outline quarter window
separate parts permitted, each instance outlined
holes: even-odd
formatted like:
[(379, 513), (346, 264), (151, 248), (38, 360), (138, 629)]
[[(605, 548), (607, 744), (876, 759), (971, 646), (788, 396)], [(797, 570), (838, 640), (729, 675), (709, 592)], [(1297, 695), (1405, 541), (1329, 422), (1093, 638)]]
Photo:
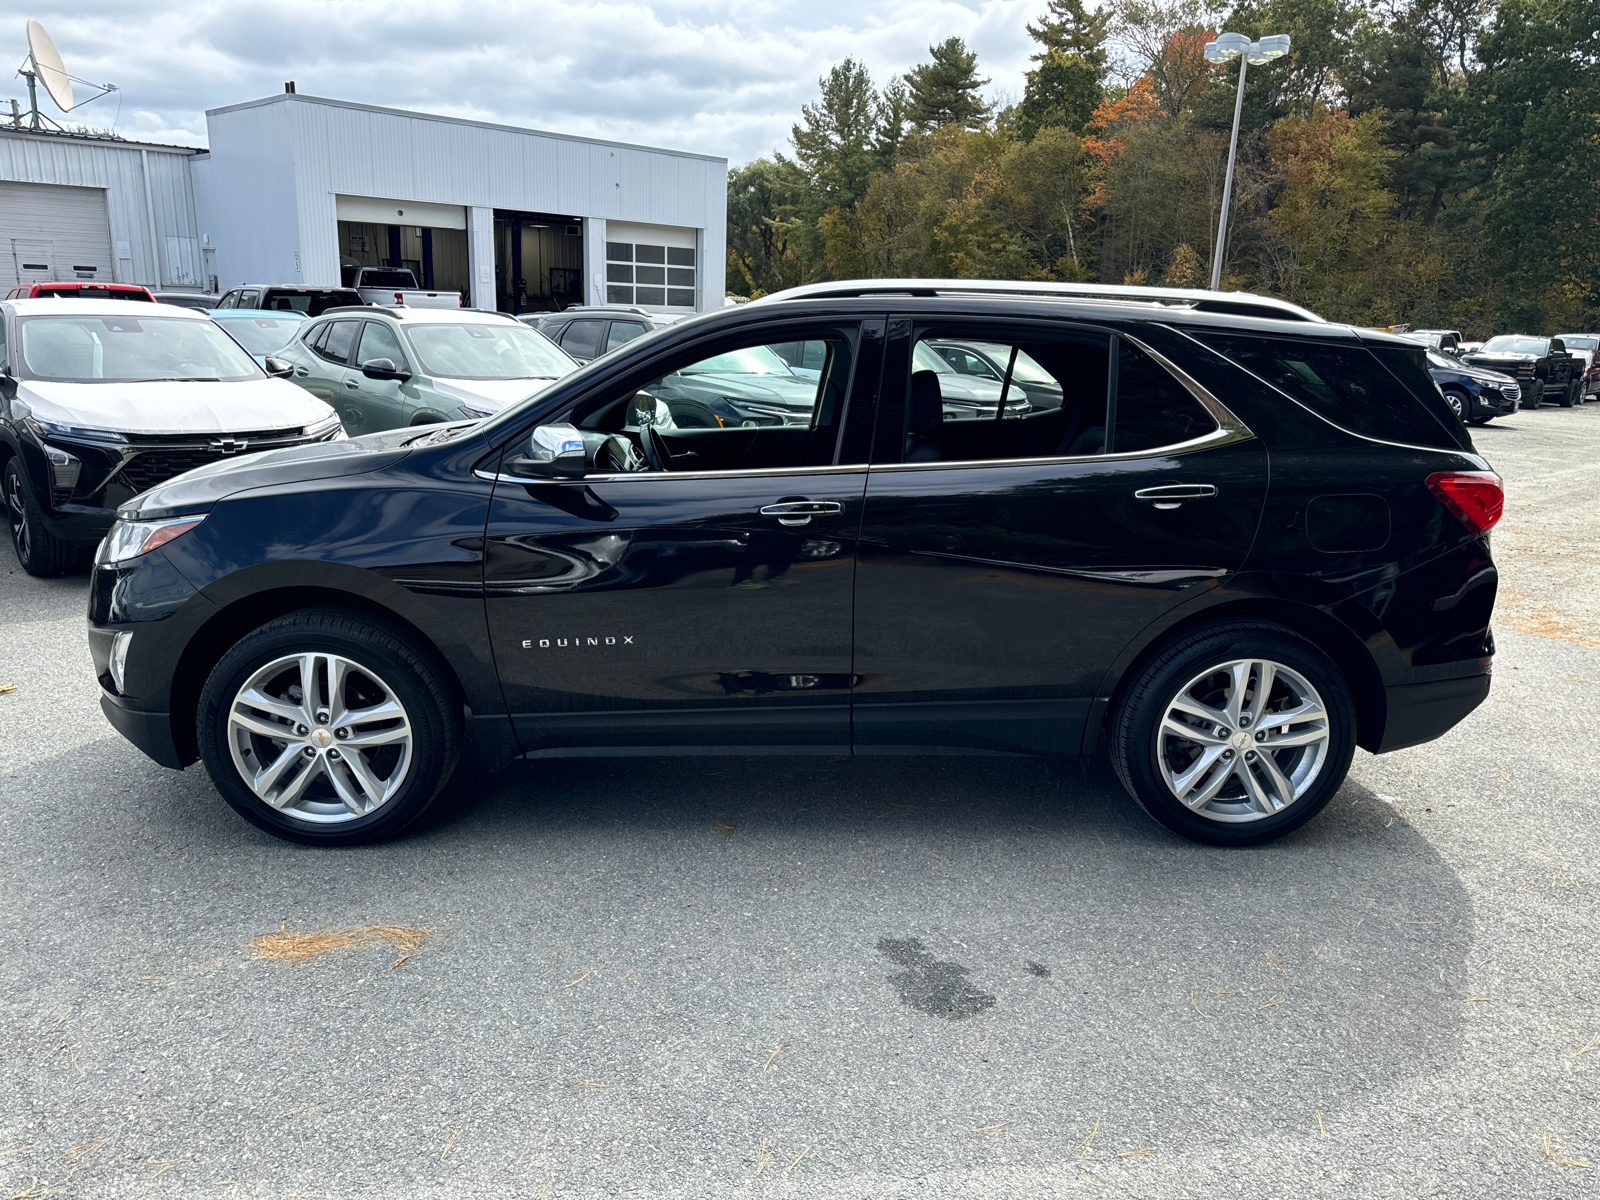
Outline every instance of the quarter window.
[(606, 342), (606, 351), (609, 352), (639, 337), (643, 336), (646, 331), (644, 326), (640, 323), (628, 321), (613, 321), (610, 326)]
[(560, 346), (572, 357), (585, 359), (595, 357), (600, 353), (599, 344), (606, 322), (593, 319), (578, 319), (570, 322), (561, 336)]
[(317, 352), (327, 360), (340, 364), (348, 363), (357, 330), (360, 322), (342, 320), (331, 323), (327, 336), (317, 347)]
[(1123, 339), (1119, 339), (1116, 416), (1114, 434), (1107, 452), (1127, 453), (1144, 451), (1179, 444), (1214, 431), (1218, 426), (1206, 410), (1173, 375), (1142, 351)]

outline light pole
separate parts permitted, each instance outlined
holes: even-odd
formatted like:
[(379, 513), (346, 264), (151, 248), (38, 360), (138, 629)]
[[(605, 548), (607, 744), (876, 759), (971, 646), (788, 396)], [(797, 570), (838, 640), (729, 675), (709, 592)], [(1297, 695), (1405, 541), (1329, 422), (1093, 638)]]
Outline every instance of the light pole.
[(1247, 64), (1261, 65), (1288, 54), (1290, 47), (1290, 36), (1286, 34), (1269, 36), (1253, 42), (1247, 36), (1237, 33), (1225, 32), (1204, 46), (1204, 55), (1207, 62), (1226, 63), (1235, 58), (1241, 59), (1231, 140), (1211, 276), (1211, 290), (1219, 290), (1225, 240), (1246, 76)]

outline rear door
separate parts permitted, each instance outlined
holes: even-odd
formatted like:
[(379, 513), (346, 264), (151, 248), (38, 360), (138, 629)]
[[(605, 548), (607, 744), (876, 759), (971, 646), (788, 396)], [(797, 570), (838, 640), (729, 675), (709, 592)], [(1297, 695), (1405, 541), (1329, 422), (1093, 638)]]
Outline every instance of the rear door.
[(362, 322), (358, 320), (334, 320), (314, 335), (308, 346), (309, 353), (301, 356), (301, 364), (297, 366), (295, 381), (336, 408), (347, 432), (353, 436), (371, 431), (366, 412), (354, 384), (347, 385), (348, 379), (347, 364)]
[[(881, 322), (779, 322), (665, 354), (578, 403), (570, 415), (582, 431), (592, 468), (588, 478), (568, 483), (530, 482), (502, 474), (494, 489), (485, 544), (485, 593), (494, 654), (515, 728), (527, 753), (557, 753), (577, 747), (791, 746), (849, 749), (854, 569), (874, 393), (881, 359)], [(810, 420), (729, 427), (676, 423), (668, 381), (675, 373), (719, 356), (791, 341), (817, 342), (828, 364), (815, 383)], [(655, 425), (660, 445), (647, 450), (648, 433), (634, 418), (641, 404)]]
[[(1263, 503), (1267, 478), (1265, 449), (1222, 406), (1155, 353), (1115, 328), (892, 319), (872, 469), (864, 505), (857, 575), (854, 741), (859, 752), (918, 746), (1011, 752), (1079, 753), (1086, 722), (1104, 696), (1108, 668), (1143, 628), (1202, 589), (1218, 587), (1245, 562)], [(952, 418), (940, 394), (941, 373), (910, 370), (913, 344), (925, 340), (951, 345), (966, 340), (1026, 356), (1052, 376), (1062, 395), (1054, 407)]]

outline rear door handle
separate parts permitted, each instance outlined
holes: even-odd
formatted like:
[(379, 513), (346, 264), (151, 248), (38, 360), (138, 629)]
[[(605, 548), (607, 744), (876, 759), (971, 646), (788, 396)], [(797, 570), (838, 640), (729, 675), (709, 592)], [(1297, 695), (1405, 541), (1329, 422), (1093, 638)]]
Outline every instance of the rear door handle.
[(1153, 502), (1156, 508), (1165, 510), (1179, 507), (1183, 501), (1212, 498), (1217, 495), (1217, 487), (1209, 484), (1167, 484), (1136, 490), (1133, 494), (1136, 501)]
[(781, 525), (792, 527), (804, 526), (810, 522), (812, 516), (841, 514), (844, 510), (843, 502), (835, 501), (793, 500), (766, 505), (759, 509), (760, 515), (778, 518)]

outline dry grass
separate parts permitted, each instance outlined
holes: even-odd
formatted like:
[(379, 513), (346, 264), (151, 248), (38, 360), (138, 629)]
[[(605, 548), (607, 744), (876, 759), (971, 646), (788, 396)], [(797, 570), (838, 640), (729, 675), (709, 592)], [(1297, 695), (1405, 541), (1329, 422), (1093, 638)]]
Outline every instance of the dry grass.
[(781, 1172), (786, 1175), (791, 1171), (811, 1152), (812, 1146), (808, 1144), (793, 1161)]
[(1600, 1035), (1597, 1035), (1590, 1039), (1587, 1043), (1574, 1053), (1571, 1057), (1576, 1058), (1600, 1046)]
[(410, 957), (431, 934), (429, 929), (392, 925), (370, 925), (362, 928), (320, 932), (307, 934), (283, 931), (254, 938), (250, 944), (257, 958), (294, 962), (304, 962), (327, 952), (351, 946), (364, 946), (388, 940), (402, 955), (402, 960)]
[(1582, 1160), (1573, 1159), (1560, 1154), (1554, 1150), (1552, 1142), (1552, 1134), (1548, 1130), (1540, 1136), (1540, 1148), (1545, 1157), (1551, 1161), (1561, 1165), (1588, 1169), (1592, 1169), (1590, 1164)]
[(442, 1160), (449, 1154), (456, 1144), (462, 1128), (458, 1127), (452, 1131), (439, 1156)]
[(1000, 1133), (1010, 1128), (1013, 1123), (1009, 1121), (1003, 1121), (975, 1128), (975, 1132), (988, 1135), (992, 1135)]
[(1119, 1152), (1118, 1157), (1144, 1156), (1157, 1154), (1157, 1150), (1153, 1148), (1141, 1148)]
[(1329, 1137), (1329, 1135), (1320, 1110), (1314, 1110), (1314, 1118), (1321, 1137), (1325, 1138)]
[(780, 1042), (770, 1053), (763, 1067), (763, 1073), (766, 1073), (772, 1066), (782, 1051), (785, 1047), (786, 1043)]
[(1078, 1159), (1082, 1160), (1087, 1158), (1097, 1135), (1101, 1127), (1102, 1119), (1097, 1119), (1084, 1141), (1080, 1144)]

